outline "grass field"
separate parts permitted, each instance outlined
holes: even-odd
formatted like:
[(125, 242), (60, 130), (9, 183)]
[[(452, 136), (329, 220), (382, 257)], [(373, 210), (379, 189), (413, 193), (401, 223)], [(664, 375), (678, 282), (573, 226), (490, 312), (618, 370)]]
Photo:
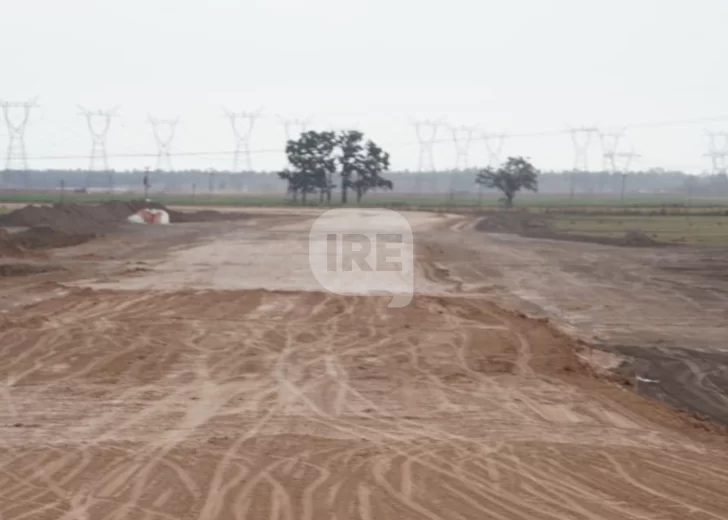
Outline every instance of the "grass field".
[(654, 240), (662, 243), (708, 245), (728, 245), (728, 216), (723, 215), (699, 216), (692, 215), (622, 216), (600, 216), (596, 217), (581, 215), (577, 216), (559, 215), (553, 217), (550, 221), (552, 228), (556, 231), (563, 233), (585, 236), (619, 238), (631, 231), (638, 231), (644, 233)]
[[(516, 206), (536, 210), (557, 211), (561, 208), (573, 211), (616, 210), (669, 207), (680, 208), (690, 207), (701, 208), (713, 207), (728, 209), (728, 200), (724, 197), (694, 197), (690, 199), (679, 195), (665, 194), (639, 194), (626, 197), (622, 202), (619, 197), (599, 195), (570, 197), (560, 194), (524, 194), (516, 199)], [(381, 205), (395, 207), (430, 208), (453, 208), (470, 209), (499, 207), (501, 198), (496, 194), (484, 194), (481, 198), (474, 194), (413, 194), (373, 193), (363, 199), (363, 206)], [(265, 194), (222, 194), (218, 195), (202, 194), (194, 195), (181, 193), (152, 193), (149, 198), (162, 203), (172, 205), (269, 206), (290, 204), (290, 200), (283, 195)], [(0, 191), (0, 203), (55, 203), (61, 201), (83, 203), (94, 203), (112, 200), (132, 200), (141, 198), (141, 193), (79, 193), (67, 192), (62, 196), (58, 191)], [(311, 197), (310, 204), (317, 204), (318, 197)], [(338, 201), (338, 193), (333, 200)]]

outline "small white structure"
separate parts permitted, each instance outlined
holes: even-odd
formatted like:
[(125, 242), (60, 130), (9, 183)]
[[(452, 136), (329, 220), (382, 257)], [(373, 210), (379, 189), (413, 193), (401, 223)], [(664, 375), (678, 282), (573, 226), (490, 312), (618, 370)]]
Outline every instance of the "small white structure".
[(142, 209), (131, 215), (127, 219), (130, 223), (147, 224), (170, 224), (169, 214), (166, 211), (157, 209)]

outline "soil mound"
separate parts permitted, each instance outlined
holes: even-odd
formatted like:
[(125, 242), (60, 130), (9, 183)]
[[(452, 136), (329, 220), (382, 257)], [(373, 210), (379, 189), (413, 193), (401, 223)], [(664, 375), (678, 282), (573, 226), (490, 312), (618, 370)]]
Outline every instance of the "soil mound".
[(4, 264), (0, 263), (0, 277), (8, 277), (23, 276), (58, 271), (63, 269), (61, 267), (52, 265), (46, 265), (26, 264), (20, 263)]
[(81, 244), (98, 236), (98, 233), (87, 233), (69, 232), (58, 230), (48, 226), (37, 226), (16, 234), (12, 237), (14, 242), (25, 250), (40, 250), (53, 248), (68, 247)]
[(640, 231), (628, 231), (622, 238), (612, 237), (604, 237), (560, 232), (551, 227), (547, 216), (531, 213), (521, 210), (512, 210), (508, 211), (497, 211), (484, 215), (476, 225), (477, 230), (490, 233), (509, 233), (531, 238), (572, 241), (631, 247), (655, 247), (663, 245)]
[(550, 231), (547, 224), (546, 220), (543, 216), (519, 210), (510, 210), (506, 211), (495, 211), (483, 216), (476, 226), (477, 230), (485, 232), (498, 233), (509, 233), (522, 235), (526, 236), (530, 233), (538, 233), (543, 234)]
[(244, 218), (245, 214), (229, 214), (213, 211), (182, 212), (169, 209), (159, 203), (143, 201), (111, 201), (96, 205), (78, 204), (55, 204), (51, 206), (26, 206), (5, 215), (0, 215), (0, 226), (36, 227), (41, 226), (68, 233), (85, 233), (90, 234), (103, 232), (114, 226), (125, 223), (128, 216), (142, 209), (158, 209), (166, 211), (169, 215), (171, 223), (200, 222), (230, 220)]
[(666, 403), (673, 407), (693, 413), (700, 417), (707, 417), (728, 428), (728, 409), (725, 405), (725, 391), (728, 387), (728, 353), (723, 351), (701, 351), (675, 347), (666, 348), (633, 346), (601, 346), (602, 350), (617, 353), (627, 360), (616, 370), (616, 374), (634, 382), (640, 395), (646, 395)]
[(28, 252), (19, 244), (11, 233), (4, 229), (0, 228), (0, 257), (24, 257), (28, 255)]
[(168, 212), (171, 223), (207, 222), (248, 218), (243, 214), (228, 214), (214, 211), (182, 212), (171, 210), (158, 203), (140, 200), (127, 202), (111, 201), (96, 205), (78, 204), (56, 204), (49, 206), (26, 206), (5, 215), (0, 215), (0, 226), (31, 228), (19, 233), (11, 234), (0, 228), (0, 256), (25, 256), (29, 250), (74, 246), (109, 232), (126, 222), (127, 217), (142, 209), (159, 209)]
[(0, 225), (9, 226), (42, 227), (73, 234), (93, 234), (105, 231), (112, 227), (121, 223), (131, 214), (145, 206), (144, 202), (124, 202), (112, 201), (96, 205), (72, 204), (55, 204), (51, 206), (37, 206), (29, 205), (0, 217)]
[(659, 242), (654, 240), (642, 231), (628, 231), (625, 235), (622, 241), (624, 245), (635, 246), (652, 246), (659, 245)]

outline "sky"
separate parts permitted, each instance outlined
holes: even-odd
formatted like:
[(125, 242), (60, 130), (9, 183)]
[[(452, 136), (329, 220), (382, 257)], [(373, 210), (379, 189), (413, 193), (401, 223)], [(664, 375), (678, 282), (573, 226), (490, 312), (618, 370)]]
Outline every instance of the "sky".
[[(204, 0), (7, 0), (0, 24), (0, 50), (4, 59), (0, 100), (23, 101), (39, 96), (25, 133), (30, 167), (86, 167), (92, 139), (77, 105), (96, 110), (119, 107), (106, 140), (112, 168), (155, 167), (156, 144), (147, 117), (180, 118), (172, 147), (174, 168), (231, 168), (234, 138), (222, 107), (237, 111), (262, 111), (250, 138), (254, 168), (272, 170), (283, 167), (285, 138), (280, 118), (311, 118), (311, 129), (357, 128), (391, 153), (393, 168), (418, 169), (419, 150), (412, 120), (442, 119), (434, 149), (435, 167), (448, 168), (458, 164), (451, 127), (476, 127), (467, 166), (483, 166), (489, 161), (481, 133), (521, 134), (588, 126), (609, 131), (635, 123), (726, 117), (724, 121), (628, 128), (619, 151), (639, 153), (634, 168), (679, 168), (698, 174), (709, 169), (707, 131), (728, 131), (728, 70), (726, 66), (728, 3), (724, 0), (447, 0), (366, 0)], [(566, 132), (552, 136), (506, 138), (503, 155), (527, 155), (541, 170), (571, 168), (575, 160), (571, 135)], [(589, 167), (602, 167), (599, 139), (594, 134), (589, 150)], [(0, 124), (0, 152), (7, 146), (8, 130)]]

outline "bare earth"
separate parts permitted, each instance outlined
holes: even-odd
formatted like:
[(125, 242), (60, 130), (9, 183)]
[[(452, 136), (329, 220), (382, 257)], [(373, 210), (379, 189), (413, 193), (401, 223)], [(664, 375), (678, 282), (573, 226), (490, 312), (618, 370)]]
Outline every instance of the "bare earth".
[[(603, 373), (619, 364), (618, 351), (585, 349), (579, 339), (604, 345), (636, 345), (662, 353), (678, 347), (724, 353), (728, 315), (728, 280), (670, 268), (696, 255), (685, 250), (630, 249), (482, 234), (469, 218), (411, 213), (416, 242), (417, 296), (408, 308), (390, 309), (387, 297), (339, 296), (319, 291), (307, 263), (308, 229), (316, 214), (279, 211), (244, 221), (133, 228), (107, 238), (56, 252), (44, 262), (66, 270), (24, 277), (0, 278), (0, 506), (3, 519), (103, 520), (380, 519), (728, 519), (728, 438), (718, 428), (618, 385)], [(712, 406), (728, 408), (725, 397), (711, 394)]]

